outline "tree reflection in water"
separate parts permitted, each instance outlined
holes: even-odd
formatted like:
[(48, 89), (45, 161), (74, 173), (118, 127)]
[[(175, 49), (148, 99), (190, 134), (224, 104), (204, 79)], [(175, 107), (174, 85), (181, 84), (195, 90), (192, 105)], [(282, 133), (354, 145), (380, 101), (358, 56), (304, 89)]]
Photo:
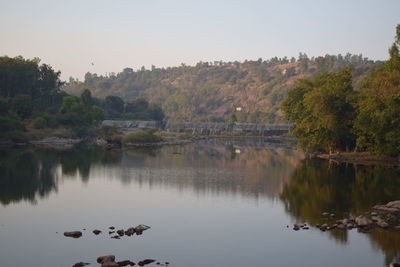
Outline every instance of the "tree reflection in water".
[[(325, 211), (337, 214), (334, 220), (353, 214), (358, 215), (370, 210), (373, 205), (386, 203), (400, 198), (400, 168), (387, 168), (376, 166), (357, 166), (350, 164), (331, 164), (327, 161), (307, 158), (303, 160), (303, 154), (297, 150), (248, 148), (240, 146), (240, 153), (236, 154), (236, 144), (203, 144), (167, 147), (153, 149), (122, 151), (118, 150), (110, 151), (87, 146), (78, 146), (68, 150), (42, 149), (0, 149), (0, 203), (5, 206), (20, 201), (28, 201), (34, 204), (38, 199), (46, 197), (52, 192), (57, 192), (59, 179), (78, 178), (87, 183), (94, 168), (102, 168), (107, 171), (117, 173), (116, 177), (123, 183), (132, 182), (191, 190), (200, 196), (210, 193), (217, 195), (232, 195), (239, 194), (247, 198), (280, 198), (287, 212), (298, 222), (306, 222), (311, 225), (320, 224), (325, 221), (320, 214)], [(372, 244), (385, 252), (387, 264), (400, 252), (400, 232), (374, 230), (369, 236)], [(347, 231), (334, 231), (324, 232), (338, 242), (345, 244), (348, 239)]]
[(111, 164), (119, 161), (120, 153), (108, 152), (88, 146), (77, 146), (73, 148), (66, 150), (22, 148), (23, 149), (4, 149), (0, 150), (0, 204), (5, 205), (21, 201), (28, 201), (34, 204), (37, 202), (37, 198), (41, 198), (45, 197), (52, 192), (56, 192), (58, 188), (59, 176), (60, 172), (68, 177), (81, 177), (82, 181), (88, 181), (91, 164), (99, 162), (103, 164)]
[[(299, 164), (288, 183), (283, 188), (280, 197), (284, 204), (287, 212), (297, 221), (302, 222), (306, 222), (311, 225), (321, 224), (327, 221), (320, 213), (325, 212), (333, 213), (338, 216), (332, 220), (344, 218), (350, 214), (359, 215), (367, 211), (371, 211), (372, 206), (379, 204), (383, 204), (395, 200), (400, 199), (400, 168), (390, 168), (379, 166), (364, 166), (349, 164), (337, 164), (323, 160), (306, 158)], [(372, 243), (384, 251), (386, 256), (386, 264), (390, 263), (400, 252), (400, 233), (391, 230), (383, 231), (377, 229), (368, 235)], [(336, 230), (329, 231), (329, 235), (337, 241), (345, 244), (348, 240), (347, 231)]]

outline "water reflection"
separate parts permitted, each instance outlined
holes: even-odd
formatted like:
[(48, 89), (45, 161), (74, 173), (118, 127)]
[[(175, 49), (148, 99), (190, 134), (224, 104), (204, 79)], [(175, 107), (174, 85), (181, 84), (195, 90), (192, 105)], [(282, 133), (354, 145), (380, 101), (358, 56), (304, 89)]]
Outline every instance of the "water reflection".
[(40, 149), (4, 149), (0, 150), (0, 204), (6, 205), (24, 200), (35, 204), (38, 198), (43, 198), (47, 196), (52, 192), (57, 192), (58, 184), (62, 175), (73, 177), (79, 176), (84, 181), (88, 180), (90, 173), (90, 169), (93, 164), (99, 163), (107, 165), (120, 162), (119, 153), (107, 152), (92, 147), (84, 146), (77, 146), (68, 150)]
[[(371, 210), (371, 207), (377, 204), (383, 204), (400, 198), (400, 168), (386, 168), (378, 166), (360, 166), (349, 164), (333, 164), (327, 161), (307, 158), (298, 165), (291, 178), (284, 186), (280, 196), (285, 206), (286, 211), (298, 221), (304, 221), (312, 225), (323, 223), (322, 212), (332, 212), (343, 218), (351, 214), (358, 215)], [(386, 263), (390, 263), (400, 252), (400, 233), (392, 231), (374, 231), (369, 237), (372, 243), (384, 251), (386, 255)], [(348, 232), (338, 230), (327, 233), (335, 240), (342, 243), (346, 243), (348, 239)]]
[[(283, 149), (257, 150), (249, 147), (267, 146), (271, 143), (258, 140), (254, 142), (222, 141), (206, 142), (192, 146), (178, 146), (148, 149), (139, 149), (124, 151), (117, 150), (109, 151), (85, 145), (81, 145), (67, 150), (45, 149), (6, 149), (0, 150), (0, 203), (4, 205), (23, 200), (36, 203), (38, 198), (43, 198), (52, 192), (57, 192), (58, 184), (61, 178), (66, 179), (79, 178), (84, 182), (102, 175), (108, 178), (115, 177), (125, 184), (134, 182), (142, 184), (165, 186), (182, 189), (192, 189), (199, 194), (210, 193), (240, 194), (255, 197), (263, 196), (276, 197), (303, 154), (298, 151)], [(274, 147), (280, 146), (278, 142), (273, 142)], [(240, 155), (234, 151), (240, 147)], [(288, 145), (281, 144), (284, 148)]]
[(298, 161), (302, 158), (303, 154), (298, 151), (282, 149), (278, 150), (268, 149), (259, 150), (248, 148), (241, 148), (241, 153), (237, 154), (229, 147), (212, 143), (203, 143), (192, 146), (166, 147), (157, 151), (155, 157), (145, 157), (135, 150), (124, 153), (121, 163), (112, 176), (122, 178), (124, 182), (129, 183), (133, 182), (155, 186), (173, 187), (181, 190), (188, 189), (200, 194), (239, 194), (257, 198), (262, 196), (273, 198), (278, 196), (283, 184), (288, 180)]
[[(396, 168), (386, 168), (375, 166), (354, 166), (350, 164), (331, 164), (327, 161), (305, 158), (300, 151), (288, 149), (286, 144), (282, 145), (283, 149), (274, 149), (280, 145), (273, 142), (260, 142), (252, 143), (218, 140), (183, 146), (172, 146), (153, 149), (121, 151), (109, 151), (87, 146), (79, 146), (69, 150), (39, 149), (12, 149), (0, 150), (0, 203), (4, 206), (22, 201), (28, 201), (34, 204), (40, 199), (48, 197), (50, 193), (57, 193), (60, 181), (64, 179), (79, 179), (85, 183), (92, 179), (116, 179), (123, 184), (144, 185), (151, 189), (155, 187), (171, 188), (194, 193), (201, 197), (211, 194), (225, 196), (239, 196), (251, 199), (280, 199), (287, 213), (295, 220), (313, 225), (322, 223), (321, 213), (325, 211), (332, 212), (343, 218), (350, 213), (357, 215), (369, 210), (373, 205), (399, 199), (400, 193), (400, 170)], [(388, 264), (400, 251), (400, 233), (389, 231), (374, 231), (368, 237), (373, 245), (384, 252)], [(347, 231), (331, 231), (320, 234), (328, 235), (336, 242), (347, 245), (349, 238)]]

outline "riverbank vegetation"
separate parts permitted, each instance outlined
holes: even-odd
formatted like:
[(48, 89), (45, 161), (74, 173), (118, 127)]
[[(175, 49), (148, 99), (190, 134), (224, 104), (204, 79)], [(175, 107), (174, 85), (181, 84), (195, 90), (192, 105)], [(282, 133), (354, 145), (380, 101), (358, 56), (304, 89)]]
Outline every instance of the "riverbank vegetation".
[(400, 56), (399, 52), (400, 38), (400, 24), (396, 29), (396, 40), (389, 50), (390, 58), (379, 67), (368, 75), (359, 88), (355, 88), (353, 81), (354, 69), (344, 68), (336, 72), (328, 72), (318, 75), (311, 79), (300, 79), (288, 93), (282, 104), (282, 109), (287, 119), (296, 125), (292, 133), (298, 138), (299, 144), (308, 151), (329, 152), (348, 151), (352, 150), (359, 151), (366, 151), (378, 154), (384, 154), (396, 157), (400, 155)]
[(22, 143), (34, 139), (39, 139), (51, 136), (62, 137), (92, 137), (96, 135), (98, 125), (106, 118), (155, 120), (162, 120), (164, 116), (160, 106), (150, 103), (143, 99), (135, 99), (130, 102), (126, 103), (119, 97), (110, 95), (103, 99), (94, 98), (88, 89), (83, 89), (79, 96), (72, 96), (61, 90), (63, 83), (60, 79), (60, 72), (54, 71), (52, 67), (46, 64), (40, 64), (39, 58), (27, 59), (20, 57), (12, 58), (5, 56), (0, 58), (0, 141), (17, 142)]

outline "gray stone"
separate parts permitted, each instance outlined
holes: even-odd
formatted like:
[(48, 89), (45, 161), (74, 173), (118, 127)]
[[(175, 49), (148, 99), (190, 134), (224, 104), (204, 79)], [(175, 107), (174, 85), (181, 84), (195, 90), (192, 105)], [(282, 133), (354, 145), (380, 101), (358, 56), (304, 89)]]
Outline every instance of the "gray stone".
[(77, 238), (81, 237), (82, 236), (82, 232), (78, 231), (71, 231), (69, 232), (64, 232), (64, 236), (68, 237)]
[(364, 217), (360, 216), (358, 217), (356, 217), (355, 221), (358, 226), (362, 227), (366, 227), (371, 225), (372, 223), (372, 221)]
[(115, 256), (113, 255), (107, 255), (105, 256), (101, 256), (97, 258), (97, 262), (101, 264), (111, 262), (115, 262)]

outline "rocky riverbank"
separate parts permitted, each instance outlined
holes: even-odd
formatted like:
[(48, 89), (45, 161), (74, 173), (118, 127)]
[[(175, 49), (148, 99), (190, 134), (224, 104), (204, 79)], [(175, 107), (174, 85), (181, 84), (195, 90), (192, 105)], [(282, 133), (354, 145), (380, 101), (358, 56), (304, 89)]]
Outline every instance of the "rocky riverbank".
[[(372, 210), (363, 214), (357, 216), (351, 215), (347, 218), (340, 219), (330, 223), (317, 224), (313, 226), (324, 232), (332, 230), (347, 230), (358, 229), (359, 232), (365, 233), (369, 233), (375, 229), (380, 229), (400, 231), (400, 200), (396, 200), (383, 205), (375, 205)], [(311, 228), (305, 223), (297, 223), (293, 225), (293, 230), (297, 231), (300, 230), (307, 230)], [(323, 212), (321, 215), (324, 219), (330, 218), (334, 218), (335, 214), (327, 212)]]

